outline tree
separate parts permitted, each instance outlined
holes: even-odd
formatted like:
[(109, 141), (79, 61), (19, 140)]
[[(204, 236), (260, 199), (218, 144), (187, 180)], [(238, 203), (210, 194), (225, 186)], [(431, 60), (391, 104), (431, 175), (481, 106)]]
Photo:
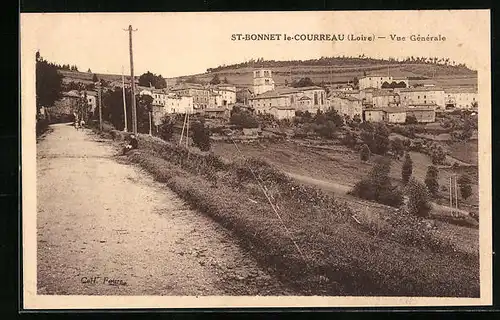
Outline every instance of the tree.
[(373, 153), (381, 155), (385, 155), (389, 149), (390, 145), (389, 135), (390, 133), (387, 127), (382, 123), (368, 124), (370, 123), (363, 123), (362, 129), (361, 138), (363, 142), (367, 144)]
[(359, 125), (362, 121), (360, 116), (359, 114), (355, 114), (352, 120), (352, 121), (356, 126), (360, 126)]
[(241, 126), (243, 128), (257, 128), (259, 127), (259, 123), (258, 121), (253, 114), (245, 110), (242, 110), (242, 111), (235, 112), (237, 111), (231, 113), (230, 119), (230, 123), (232, 124)]
[(402, 166), (402, 179), (405, 184), (408, 183), (409, 180), (412, 174), (413, 168), (413, 163), (409, 153), (407, 151), (404, 162)]
[(406, 122), (404, 123), (409, 124), (416, 124), (418, 123), (417, 118), (413, 115), (408, 115), (406, 118)]
[(137, 96), (136, 110), (137, 120), (137, 131), (141, 133), (149, 133), (150, 124), (149, 120), (150, 112), (152, 111), (152, 107), (153, 97), (147, 94)]
[(216, 73), (210, 82), (210, 84), (215, 85), (220, 84), (221, 82), (219, 78), (219, 75), (217, 74)]
[(229, 82), (227, 78), (228, 77), (224, 77), (223, 83), (228, 84), (229, 84)]
[(411, 214), (423, 217), (427, 217), (430, 213), (431, 209), (431, 205), (429, 201), (429, 195), (426, 186), (420, 182), (413, 178), (407, 183), (406, 189), (406, 193), (408, 197), (408, 212)]
[(337, 132), (337, 128), (334, 122), (330, 120), (327, 120), (325, 124), (319, 125), (316, 130), (316, 133), (322, 137), (329, 139), (331, 139), (335, 138), (335, 133)]
[(349, 132), (346, 132), (342, 140), (342, 143), (347, 146), (351, 148), (355, 147), (357, 142), (357, 138), (356, 135), (348, 131)]
[(379, 158), (370, 172), (367, 178), (365, 178), (358, 182), (349, 193), (364, 199), (371, 200), (384, 204), (396, 207), (399, 207), (403, 202), (403, 196), (400, 190), (391, 185), (390, 177), (389, 176), (391, 161), (387, 158)]
[(312, 80), (308, 77), (304, 77), (306, 78), (302, 78), (298, 81), (293, 83), (292, 87), (301, 87), (314, 86), (314, 84)]
[(443, 164), (446, 159), (446, 155), (442, 147), (440, 146), (438, 146), (438, 147), (431, 151), (431, 155), (432, 163), (435, 164)]
[[(103, 105), (102, 114), (103, 120), (109, 122), (118, 130), (124, 130), (124, 120), (123, 99), (123, 95), (122, 90), (120, 87), (119, 89), (111, 90), (103, 94), (103, 99), (102, 97)], [(131, 125), (131, 94), (130, 90), (126, 89), (125, 93), (127, 110), (127, 123)], [(142, 108), (137, 108), (138, 113), (142, 112)], [(147, 131), (149, 133), (149, 126)]]
[(192, 130), (192, 135), (193, 143), (202, 151), (209, 151), (211, 146), (210, 139), (210, 132), (203, 122), (197, 122), (193, 123)]
[(161, 89), (166, 87), (166, 82), (164, 78), (160, 75), (157, 75), (148, 71), (146, 73), (142, 74), (139, 78), (139, 85), (142, 86), (147, 87), (152, 86), (157, 89)]
[(355, 76), (353, 79), (353, 82), (354, 86), (358, 87), (359, 83), (359, 81), (358, 77)]
[(61, 98), (62, 88), (62, 75), (57, 71), (57, 67), (53, 64), (49, 63), (41, 57), (39, 51), (36, 54), (36, 100), (37, 110), (43, 106), (49, 107), (53, 106), (54, 102)]
[(428, 167), (425, 179), (425, 184), (431, 196), (436, 197), (437, 194), (439, 189), (438, 176), (438, 168), (432, 165)]
[(391, 143), (391, 149), (395, 157), (399, 160), (400, 156), (404, 155), (405, 147), (403, 142), (400, 138), (396, 137)]
[(467, 117), (464, 122), (462, 130), (461, 138), (462, 140), (467, 141), (472, 137), (473, 131), (473, 126), (469, 117)]
[(87, 72), (90, 73), (92, 73), (91, 69), (89, 68)]
[(469, 198), (472, 194), (471, 178), (468, 175), (464, 174), (460, 176), (457, 182), (458, 182), (461, 195), (463, 199), (465, 199)]
[(96, 74), (93, 74), (92, 80), (94, 83), (99, 82), (99, 79)]
[(371, 153), (369, 148), (367, 144), (364, 144), (362, 148), (361, 147), (360, 156), (362, 161), (368, 161)]
[(161, 123), (158, 129), (159, 130), (159, 134), (162, 139), (166, 141), (169, 141), (173, 136), (174, 131), (175, 119), (174, 118), (167, 115), (165, 115), (162, 119)]

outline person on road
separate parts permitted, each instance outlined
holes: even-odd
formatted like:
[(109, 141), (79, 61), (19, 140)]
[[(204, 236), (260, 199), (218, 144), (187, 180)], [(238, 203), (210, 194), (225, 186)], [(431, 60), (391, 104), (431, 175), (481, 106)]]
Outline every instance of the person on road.
[(134, 134), (130, 135), (129, 141), (127, 145), (125, 146), (123, 150), (123, 154), (125, 154), (129, 151), (133, 149), (137, 149), (138, 147), (138, 142)]

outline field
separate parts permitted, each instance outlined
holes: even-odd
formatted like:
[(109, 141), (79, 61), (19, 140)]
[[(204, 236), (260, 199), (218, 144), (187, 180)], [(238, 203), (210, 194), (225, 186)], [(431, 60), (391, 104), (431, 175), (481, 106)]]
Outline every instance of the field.
[(472, 141), (455, 143), (450, 144), (449, 149), (450, 155), (455, 158), (466, 163), (477, 166), (478, 164), (478, 140), (470, 140)]
[[(303, 142), (290, 141), (277, 144), (271, 143), (247, 144), (239, 144), (240, 154), (233, 144), (223, 143), (213, 144), (214, 153), (229, 161), (240, 161), (245, 157), (256, 157), (268, 161), (293, 178), (304, 183), (317, 186), (324, 190), (334, 192), (337, 196), (350, 202), (354, 202), (353, 206), (357, 206), (360, 200), (344, 194), (351, 189), (355, 183), (367, 175), (373, 164), (373, 159), (366, 163), (361, 161), (358, 153), (344, 146), (333, 144), (326, 146), (308, 146)], [(461, 173), (460, 169), (439, 168), (439, 187), (445, 186), (446, 190), (440, 190), (436, 203), (445, 206), (449, 204), (448, 185), (450, 176)], [(424, 181), (428, 167), (433, 163), (428, 156), (417, 152), (410, 152), (413, 163), (413, 176), (419, 180)], [(478, 205), (478, 187), (477, 182), (473, 176), (472, 196), (466, 200), (460, 199), (459, 208), (469, 211), (477, 211)], [(402, 185), (401, 174), (402, 161), (393, 160), (390, 174), (394, 183)], [(447, 209), (437, 205), (434, 215), (450, 214)], [(363, 206), (374, 207), (370, 202), (362, 201), (362, 205), (358, 207), (363, 210)]]

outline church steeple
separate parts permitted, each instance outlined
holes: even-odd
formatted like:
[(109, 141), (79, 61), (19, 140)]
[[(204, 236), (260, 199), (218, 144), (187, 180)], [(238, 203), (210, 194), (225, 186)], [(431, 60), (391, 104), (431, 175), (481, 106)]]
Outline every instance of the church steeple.
[(265, 69), (261, 69), (257, 70), (253, 70), (253, 86), (254, 94), (257, 95), (261, 94), (265, 92), (270, 91), (275, 89), (275, 84), (273, 79), (271, 70)]

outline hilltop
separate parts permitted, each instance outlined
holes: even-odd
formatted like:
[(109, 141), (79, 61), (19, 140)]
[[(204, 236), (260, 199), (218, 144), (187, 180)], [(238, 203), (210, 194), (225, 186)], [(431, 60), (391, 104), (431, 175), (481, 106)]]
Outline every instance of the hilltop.
[[(444, 60), (436, 63), (423, 60), (409, 60), (402, 61), (360, 58), (320, 58), (320, 59), (301, 61), (285, 61), (263, 60), (251, 61), (238, 64), (207, 69), (207, 72), (203, 73), (178, 77), (166, 78), (169, 85), (181, 82), (192, 81), (207, 83), (217, 74), (221, 80), (227, 78), (229, 82), (238, 86), (248, 86), (252, 84), (252, 71), (257, 68), (266, 68), (272, 71), (275, 82), (279, 85), (290, 83), (304, 77), (310, 77), (314, 83), (334, 84), (345, 83), (354, 79), (354, 77), (360, 78), (365, 74), (389, 74), (396, 77), (407, 77), (411, 80), (432, 79), (443, 87), (458, 86), (477, 86), (477, 71), (469, 69), (464, 64), (452, 65)], [(60, 70), (65, 82), (73, 81), (78, 82), (91, 83), (93, 73), (67, 70)], [(113, 74), (97, 74), (98, 77), (110, 82), (121, 83), (121, 75)], [(129, 75), (125, 80), (129, 82)]]

